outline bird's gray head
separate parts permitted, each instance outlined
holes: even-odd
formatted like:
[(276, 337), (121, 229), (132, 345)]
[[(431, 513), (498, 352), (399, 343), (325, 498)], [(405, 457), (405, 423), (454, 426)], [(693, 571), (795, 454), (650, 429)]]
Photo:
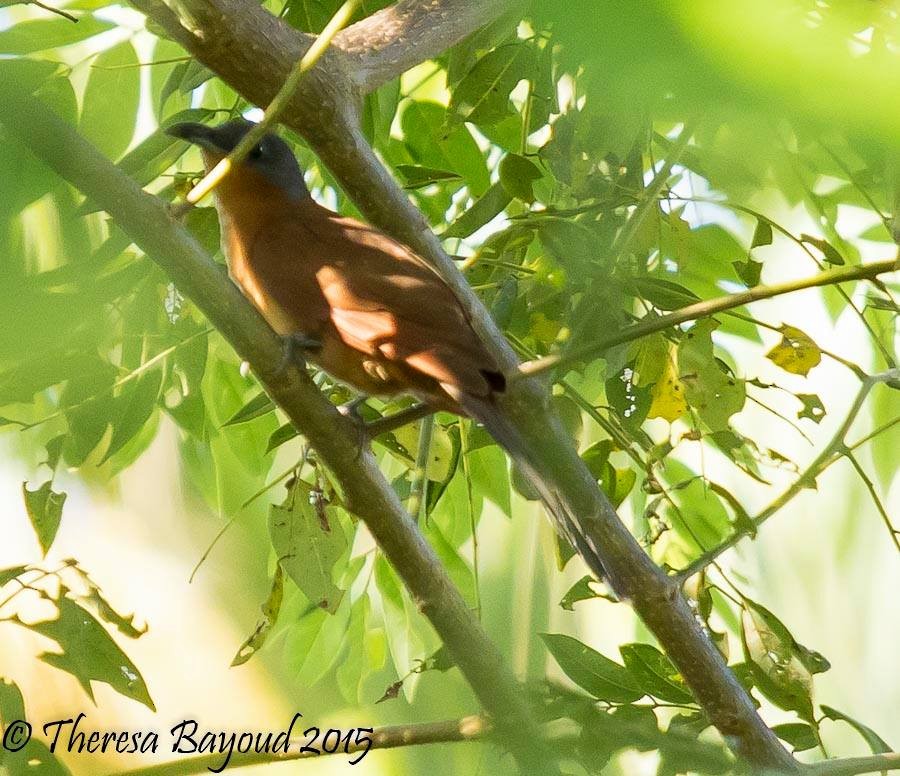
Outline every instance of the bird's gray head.
[[(309, 196), (300, 167), (291, 149), (286, 142), (274, 133), (269, 133), (250, 151), (243, 163), (260, 173), (268, 181), (282, 189), (293, 199), (302, 199)], [(210, 167), (233, 150), (255, 124), (240, 117), (215, 127), (193, 122), (178, 123), (167, 128), (166, 132), (170, 135), (197, 145), (203, 150), (206, 163)]]

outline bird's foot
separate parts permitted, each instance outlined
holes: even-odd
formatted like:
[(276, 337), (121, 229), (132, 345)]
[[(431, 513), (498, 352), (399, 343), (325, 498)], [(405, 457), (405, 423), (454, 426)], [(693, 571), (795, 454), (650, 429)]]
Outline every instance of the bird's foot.
[(306, 365), (306, 353), (317, 350), (322, 347), (322, 342), (316, 339), (302, 334), (296, 333), (282, 337), (282, 359), (279, 365), (278, 373), (284, 372), (290, 364), (294, 364), (304, 369)]

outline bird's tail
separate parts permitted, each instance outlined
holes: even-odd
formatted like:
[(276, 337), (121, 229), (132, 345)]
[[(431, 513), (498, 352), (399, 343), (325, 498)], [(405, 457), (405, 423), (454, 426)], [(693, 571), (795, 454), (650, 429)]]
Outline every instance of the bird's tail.
[(540, 468), (530, 447), (519, 432), (491, 401), (469, 396), (462, 396), (457, 399), (467, 413), (483, 425), (498, 444), (503, 447), (521, 473), (538, 494), (560, 533), (575, 549), (599, 580), (606, 577), (596, 543), (583, 528), (579, 518), (571, 509), (555, 487), (540, 475)]

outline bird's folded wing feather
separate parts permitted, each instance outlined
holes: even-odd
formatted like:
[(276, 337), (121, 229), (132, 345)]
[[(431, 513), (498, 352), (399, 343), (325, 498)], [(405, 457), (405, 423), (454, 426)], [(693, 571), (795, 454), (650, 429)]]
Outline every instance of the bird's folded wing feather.
[(497, 364), (476, 333), (456, 295), (433, 269), (406, 247), (380, 232), (354, 219), (340, 217), (310, 202), (315, 210), (292, 222), (301, 224), (306, 236), (295, 235), (295, 254), (308, 270), (314, 266), (319, 286), (328, 304), (332, 321), (347, 344), (364, 352), (378, 355), (390, 361), (402, 362), (442, 383), (475, 395), (485, 395), (495, 388), (499, 373)]

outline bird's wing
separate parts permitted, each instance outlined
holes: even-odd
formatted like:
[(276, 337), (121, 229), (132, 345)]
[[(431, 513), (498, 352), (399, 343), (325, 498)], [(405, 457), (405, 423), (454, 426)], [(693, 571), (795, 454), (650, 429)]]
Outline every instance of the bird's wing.
[(347, 343), (359, 349), (380, 355), (390, 361), (399, 361), (451, 388), (475, 395), (486, 395), (502, 386), (502, 377), (496, 362), (476, 333), (455, 293), (431, 267), (409, 249), (381, 232), (354, 219), (341, 217), (312, 203), (317, 209), (302, 219), (304, 228), (310, 230), (321, 263), (317, 273), (320, 288), (330, 308), (332, 320)]

